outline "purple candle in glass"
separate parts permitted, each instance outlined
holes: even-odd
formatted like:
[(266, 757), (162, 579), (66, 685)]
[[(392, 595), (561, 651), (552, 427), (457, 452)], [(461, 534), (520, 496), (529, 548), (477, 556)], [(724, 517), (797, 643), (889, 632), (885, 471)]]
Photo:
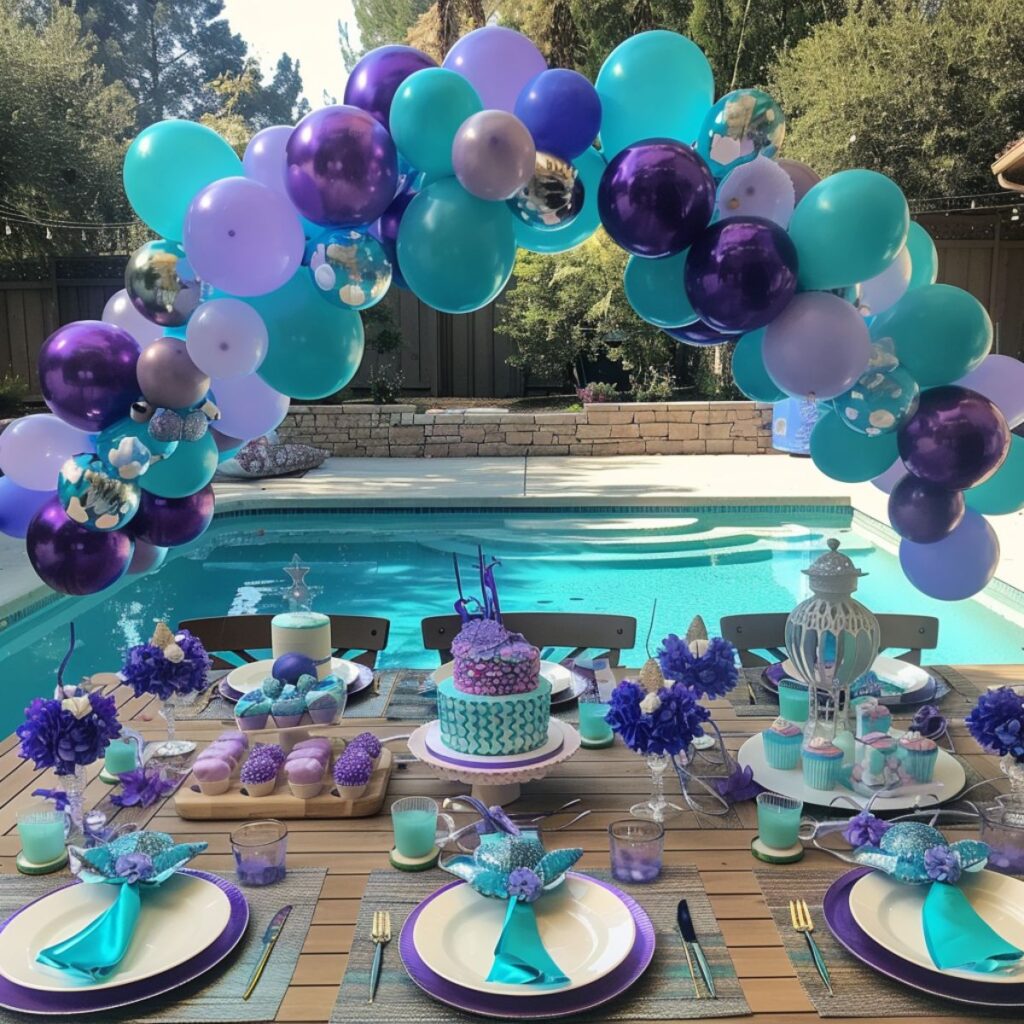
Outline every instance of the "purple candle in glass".
[(238, 877), (241, 885), (255, 887), (269, 885), (282, 880), (286, 874), (287, 828), (282, 822), (272, 819), (248, 823), (235, 830), (230, 837)]
[(645, 883), (654, 881), (661, 874), (664, 837), (664, 827), (657, 822), (640, 819), (623, 819), (609, 824), (611, 872), (614, 879), (621, 882)]

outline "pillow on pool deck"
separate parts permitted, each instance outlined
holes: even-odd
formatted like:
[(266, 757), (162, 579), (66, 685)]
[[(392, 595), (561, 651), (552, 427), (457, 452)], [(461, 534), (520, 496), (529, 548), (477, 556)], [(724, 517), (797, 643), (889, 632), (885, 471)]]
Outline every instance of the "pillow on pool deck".
[(300, 443), (271, 443), (265, 436), (248, 442), (240, 449), (233, 459), (227, 460), (219, 466), (219, 473), (230, 477), (263, 478), (310, 470), (319, 467), (330, 454), (328, 450)]

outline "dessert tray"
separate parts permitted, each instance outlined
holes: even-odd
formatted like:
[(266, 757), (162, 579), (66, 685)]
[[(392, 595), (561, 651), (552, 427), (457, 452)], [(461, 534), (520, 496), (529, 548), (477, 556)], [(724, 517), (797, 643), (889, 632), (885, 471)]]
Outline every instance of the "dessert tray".
[[(271, 658), (246, 664), (230, 671), (218, 684), (218, 692), (228, 702), (235, 703), (244, 694), (259, 688), (266, 677), (271, 674), (271, 669), (274, 663)], [(332, 658), (331, 666), (333, 674), (346, 684), (347, 694), (349, 698), (365, 690), (373, 684), (373, 671), (368, 667), (346, 659)]]
[(408, 748), (415, 757), (431, 768), (436, 775), (450, 781), (459, 781), (472, 785), (472, 795), (487, 805), (507, 803), (519, 798), (522, 783), (543, 778), (557, 765), (573, 756), (580, 747), (580, 735), (574, 728), (558, 719), (551, 718), (549, 724), (548, 741), (542, 748), (519, 755), (503, 755), (492, 757), (475, 756), (452, 750), (441, 741), (439, 721), (435, 720), (418, 727), (408, 738)]

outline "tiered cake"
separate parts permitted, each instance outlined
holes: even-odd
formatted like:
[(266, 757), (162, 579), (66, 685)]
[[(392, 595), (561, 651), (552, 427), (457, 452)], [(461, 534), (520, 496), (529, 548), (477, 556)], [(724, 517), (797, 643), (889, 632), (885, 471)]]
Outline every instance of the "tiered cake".
[(284, 654), (290, 653), (306, 655), (316, 663), (318, 679), (322, 680), (331, 674), (331, 660), (332, 652), (330, 618), (325, 614), (309, 611), (295, 611), (275, 615), (271, 621), (271, 634), (273, 657), (277, 659)]

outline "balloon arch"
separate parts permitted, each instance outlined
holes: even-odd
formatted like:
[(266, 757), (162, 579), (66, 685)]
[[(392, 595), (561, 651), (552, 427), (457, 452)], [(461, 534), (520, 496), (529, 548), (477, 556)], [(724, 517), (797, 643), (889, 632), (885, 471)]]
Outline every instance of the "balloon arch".
[(343, 103), (255, 134), (242, 158), (208, 126), (178, 119), (154, 123), (137, 135), (124, 158), (124, 190), (137, 215), (159, 236), (131, 255), (123, 289), (108, 302), (101, 321), (71, 322), (46, 339), (39, 356), (39, 382), (50, 413), (19, 418), (0, 437), (0, 530), (25, 539), (31, 562), (45, 583), (67, 594), (89, 594), (160, 565), (168, 546), (185, 544), (203, 533), (214, 515), (211, 482), (219, 461), (283, 421), (291, 398), (315, 401), (350, 382), (364, 353), (360, 311), (380, 301), (393, 283), (441, 312), (465, 313), (489, 304), (509, 281), (518, 248), (554, 254), (580, 245), (600, 226), (628, 253), (623, 288), (637, 314), (685, 345), (736, 343), (732, 365), (738, 387), (752, 399), (812, 398), (823, 410), (810, 442), (813, 461), (834, 480), (875, 482), (886, 491), (904, 571), (921, 592), (946, 600), (971, 596), (991, 579), (999, 559), (996, 535), (982, 514), (1006, 514), (1024, 508), (1024, 439), (1009, 434), (1024, 418), (1024, 363), (990, 353), (993, 325), (971, 294), (936, 282), (937, 252), (895, 183), (879, 173), (855, 168), (821, 179), (809, 166), (779, 157), (786, 129), (784, 112), (770, 96), (756, 89), (735, 90), (715, 101), (711, 66), (695, 43), (670, 31), (643, 32), (612, 51), (593, 85), (574, 70), (551, 69), (530, 39), (504, 27), (484, 27), (457, 41), (441, 65), (413, 47), (387, 45), (364, 56), (348, 79)]

